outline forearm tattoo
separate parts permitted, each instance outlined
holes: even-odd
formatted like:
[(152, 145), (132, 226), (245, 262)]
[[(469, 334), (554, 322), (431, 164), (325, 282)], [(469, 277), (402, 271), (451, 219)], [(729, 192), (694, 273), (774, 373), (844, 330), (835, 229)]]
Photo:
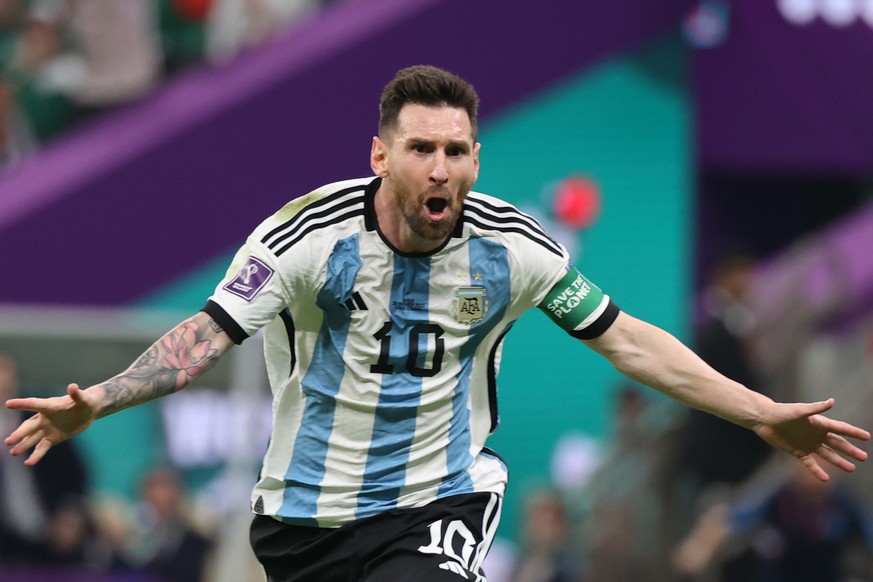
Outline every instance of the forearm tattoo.
[(223, 331), (223, 329), (214, 319), (210, 318), (209, 317), (208, 323), (211, 328), (215, 333), (219, 333)]
[(196, 316), (180, 324), (157, 341), (124, 372), (101, 384), (107, 394), (101, 416), (178, 391), (195, 378), (214, 366), (220, 355), (213, 345), (213, 337), (223, 329), (210, 317), (206, 326), (200, 325)]

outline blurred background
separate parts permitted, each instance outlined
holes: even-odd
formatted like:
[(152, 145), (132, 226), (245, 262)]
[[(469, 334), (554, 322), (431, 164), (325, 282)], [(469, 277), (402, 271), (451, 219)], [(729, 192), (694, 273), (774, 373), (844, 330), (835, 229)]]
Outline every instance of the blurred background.
[[(610, 2), (453, 0), (0, 0), (0, 396), (59, 394), (71, 380), (88, 386), (120, 372), (173, 324), (201, 307), (250, 230), (288, 200), (326, 182), (369, 174), (368, 147), (376, 131), (379, 93), (398, 68), (421, 63), (442, 66), (472, 81), (481, 96), (482, 171), (475, 189), (503, 197), (539, 219), (570, 251), (578, 267), (627, 311), (677, 334), (722, 372), (781, 401), (837, 397), (834, 415), (868, 428), (873, 426), (873, 117), (873, 0), (614, 0)], [(534, 312), (521, 319), (506, 341), (499, 386), (500, 426), (489, 442), (512, 470), (502, 524), (485, 570), (491, 582), (608, 581), (873, 581), (873, 482), (870, 465), (826, 485), (813, 484), (743, 430), (677, 406), (649, 390), (632, 384)], [(249, 495), (267, 438), (271, 404), (257, 336), (180, 394), (103, 419), (33, 472), (3, 457), (0, 479), (0, 581), (261, 581), (248, 546)], [(12, 412), (0, 411), (4, 435), (20, 420)]]

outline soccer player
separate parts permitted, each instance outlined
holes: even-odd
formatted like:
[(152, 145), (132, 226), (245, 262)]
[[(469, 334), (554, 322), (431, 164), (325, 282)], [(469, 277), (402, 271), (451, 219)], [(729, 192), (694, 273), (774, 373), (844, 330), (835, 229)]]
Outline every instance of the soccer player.
[(179, 390), (214, 364), (230, 348), (263, 328), (268, 372), (274, 396), (272, 436), (252, 498), (251, 544), (271, 581), (392, 580), (485, 580), (480, 567), (496, 531), (507, 474), (503, 461), (484, 444), (496, 426), (495, 383), (504, 335), (524, 312), (538, 306), (562, 329), (605, 357), (621, 372), (682, 402), (750, 428), (771, 445), (797, 456), (819, 479), (826, 479), (825, 462), (848, 472), (867, 454), (846, 438), (869, 439), (868, 431), (821, 415), (833, 402), (779, 404), (717, 373), (669, 333), (622, 312), (608, 296), (570, 264), (566, 250), (547, 235), (536, 221), (500, 199), (470, 191), (479, 174), (478, 95), (465, 80), (436, 67), (416, 66), (399, 71), (382, 92), (378, 136), (372, 139), (370, 161), (374, 176), (329, 184), (290, 202), (253, 231), (202, 310), (167, 333), (123, 373), (85, 390), (72, 383), (63, 397), (11, 399), (6, 406), (35, 412), (5, 440), (14, 456), (33, 448), (26, 464), (35, 464), (56, 444), (86, 429), (96, 419)]

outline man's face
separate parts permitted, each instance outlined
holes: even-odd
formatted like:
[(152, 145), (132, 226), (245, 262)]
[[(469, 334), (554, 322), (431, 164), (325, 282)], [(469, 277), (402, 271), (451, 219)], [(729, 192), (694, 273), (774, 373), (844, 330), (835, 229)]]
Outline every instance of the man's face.
[(460, 216), (464, 200), (478, 176), (480, 144), (473, 142), (471, 125), (467, 112), (462, 108), (437, 107), (409, 104), (401, 108), (396, 127), (374, 144), (373, 165), (378, 175), (382, 176), (385, 184), (394, 192), (397, 208), (405, 223), (409, 235), (422, 241), (441, 242), (449, 236)]

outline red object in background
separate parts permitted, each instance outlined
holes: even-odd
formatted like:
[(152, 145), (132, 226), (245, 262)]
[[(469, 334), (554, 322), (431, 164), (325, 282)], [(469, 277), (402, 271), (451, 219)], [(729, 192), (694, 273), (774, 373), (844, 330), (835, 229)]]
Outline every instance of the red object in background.
[(553, 199), (554, 213), (558, 220), (568, 227), (579, 229), (591, 226), (595, 221), (599, 214), (601, 203), (600, 189), (596, 182), (586, 177), (574, 176), (561, 181), (557, 187)]
[(184, 20), (195, 22), (204, 21), (212, 6), (212, 0), (174, 0), (173, 3), (175, 10)]

